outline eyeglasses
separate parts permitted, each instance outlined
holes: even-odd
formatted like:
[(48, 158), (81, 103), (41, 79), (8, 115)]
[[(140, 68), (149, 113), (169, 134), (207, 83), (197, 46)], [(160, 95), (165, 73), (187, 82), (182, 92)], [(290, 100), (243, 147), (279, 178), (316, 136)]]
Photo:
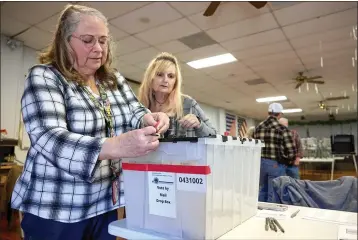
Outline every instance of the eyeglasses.
[(78, 37), (79, 36), (70, 35), (73, 37), (82, 41), (85, 46), (89, 48), (92, 48), (97, 42), (98, 41), (101, 46), (104, 47), (108, 46), (109, 41), (109, 37), (108, 36), (104, 36), (98, 37), (91, 35), (81, 35)]

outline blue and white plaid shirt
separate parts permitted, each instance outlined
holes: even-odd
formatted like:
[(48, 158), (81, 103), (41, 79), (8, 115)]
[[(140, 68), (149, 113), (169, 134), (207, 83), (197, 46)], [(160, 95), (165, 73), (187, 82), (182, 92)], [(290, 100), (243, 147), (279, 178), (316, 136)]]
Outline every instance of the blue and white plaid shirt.
[[(112, 204), (112, 194), (111, 181), (112, 173), (109, 160), (98, 161), (98, 157), (106, 137), (106, 127), (104, 117), (83, 89), (75, 83), (66, 81), (58, 71), (49, 65), (37, 65), (31, 69), (27, 78), (21, 104), (24, 123), (31, 141), (31, 146), (28, 152), (23, 172), (17, 181), (13, 191), (11, 203), (13, 208), (45, 218), (68, 223), (75, 222), (90, 218), (118, 208), (124, 204), (123, 189), (123, 184), (120, 184), (120, 195), (116, 205)], [(140, 128), (142, 117), (149, 111), (140, 104), (123, 76), (117, 73), (118, 89), (107, 91), (111, 107), (116, 135), (135, 129)], [(111, 163), (119, 170), (121, 163), (118, 158)]]

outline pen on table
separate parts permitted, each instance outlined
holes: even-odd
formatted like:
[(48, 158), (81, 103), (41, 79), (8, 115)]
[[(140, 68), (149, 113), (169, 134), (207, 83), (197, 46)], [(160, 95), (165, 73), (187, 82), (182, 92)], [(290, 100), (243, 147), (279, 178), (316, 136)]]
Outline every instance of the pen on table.
[(275, 227), (274, 223), (270, 217), (268, 220), (269, 221), (270, 229), (276, 232), (277, 232), (277, 228)]
[(274, 231), (277, 232), (277, 228), (273, 219), (272, 217), (271, 220), (273, 228)]
[(283, 234), (285, 231), (284, 230), (277, 220), (278, 219), (273, 218), (272, 219), (277, 226), (280, 230)]
[(298, 210), (294, 212), (291, 216), (291, 218), (293, 218), (297, 215), (300, 210), (299, 208)]
[(266, 217), (265, 222), (265, 230), (268, 231), (269, 227), (269, 219), (270, 218)]

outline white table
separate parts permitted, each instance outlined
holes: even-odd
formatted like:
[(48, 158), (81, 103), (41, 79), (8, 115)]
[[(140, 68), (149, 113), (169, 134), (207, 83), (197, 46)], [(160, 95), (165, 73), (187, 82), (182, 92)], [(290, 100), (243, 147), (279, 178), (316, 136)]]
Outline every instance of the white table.
[[(300, 211), (295, 218), (290, 218), (278, 220), (280, 224), (284, 229), (286, 233), (271, 231), (265, 231), (265, 218), (257, 217), (258, 216), (253, 217), (219, 238), (219, 240), (230, 239), (283, 239), (288, 240), (292, 239), (313, 240), (311, 239), (320, 240), (337, 240), (339, 224), (337, 223), (322, 222), (318, 221), (303, 219), (302, 217), (313, 211), (321, 211), (324, 213), (330, 213), (340, 215), (355, 220), (351, 224), (356, 226), (357, 213), (345, 212), (292, 206), (288, 206), (288, 210), (290, 214), (294, 212), (298, 209), (300, 209)], [(163, 235), (156, 234), (149, 231), (137, 231), (126, 228), (126, 219), (113, 222), (109, 226), (109, 233), (118, 237), (129, 239), (157, 240), (174, 239), (174, 238)]]
[(323, 163), (321, 162), (331, 163), (331, 180), (333, 180), (334, 176), (334, 170), (335, 160), (342, 160), (345, 158), (343, 157), (335, 157), (333, 158), (304, 158), (300, 159), (300, 162), (304, 162), (317, 163)]

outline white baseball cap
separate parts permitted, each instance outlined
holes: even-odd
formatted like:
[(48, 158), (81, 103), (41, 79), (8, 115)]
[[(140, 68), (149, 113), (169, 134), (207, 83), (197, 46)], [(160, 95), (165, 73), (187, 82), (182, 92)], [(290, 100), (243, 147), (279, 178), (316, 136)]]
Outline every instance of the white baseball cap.
[(283, 106), (279, 103), (273, 103), (269, 105), (268, 112), (273, 113), (282, 113), (283, 110)]

